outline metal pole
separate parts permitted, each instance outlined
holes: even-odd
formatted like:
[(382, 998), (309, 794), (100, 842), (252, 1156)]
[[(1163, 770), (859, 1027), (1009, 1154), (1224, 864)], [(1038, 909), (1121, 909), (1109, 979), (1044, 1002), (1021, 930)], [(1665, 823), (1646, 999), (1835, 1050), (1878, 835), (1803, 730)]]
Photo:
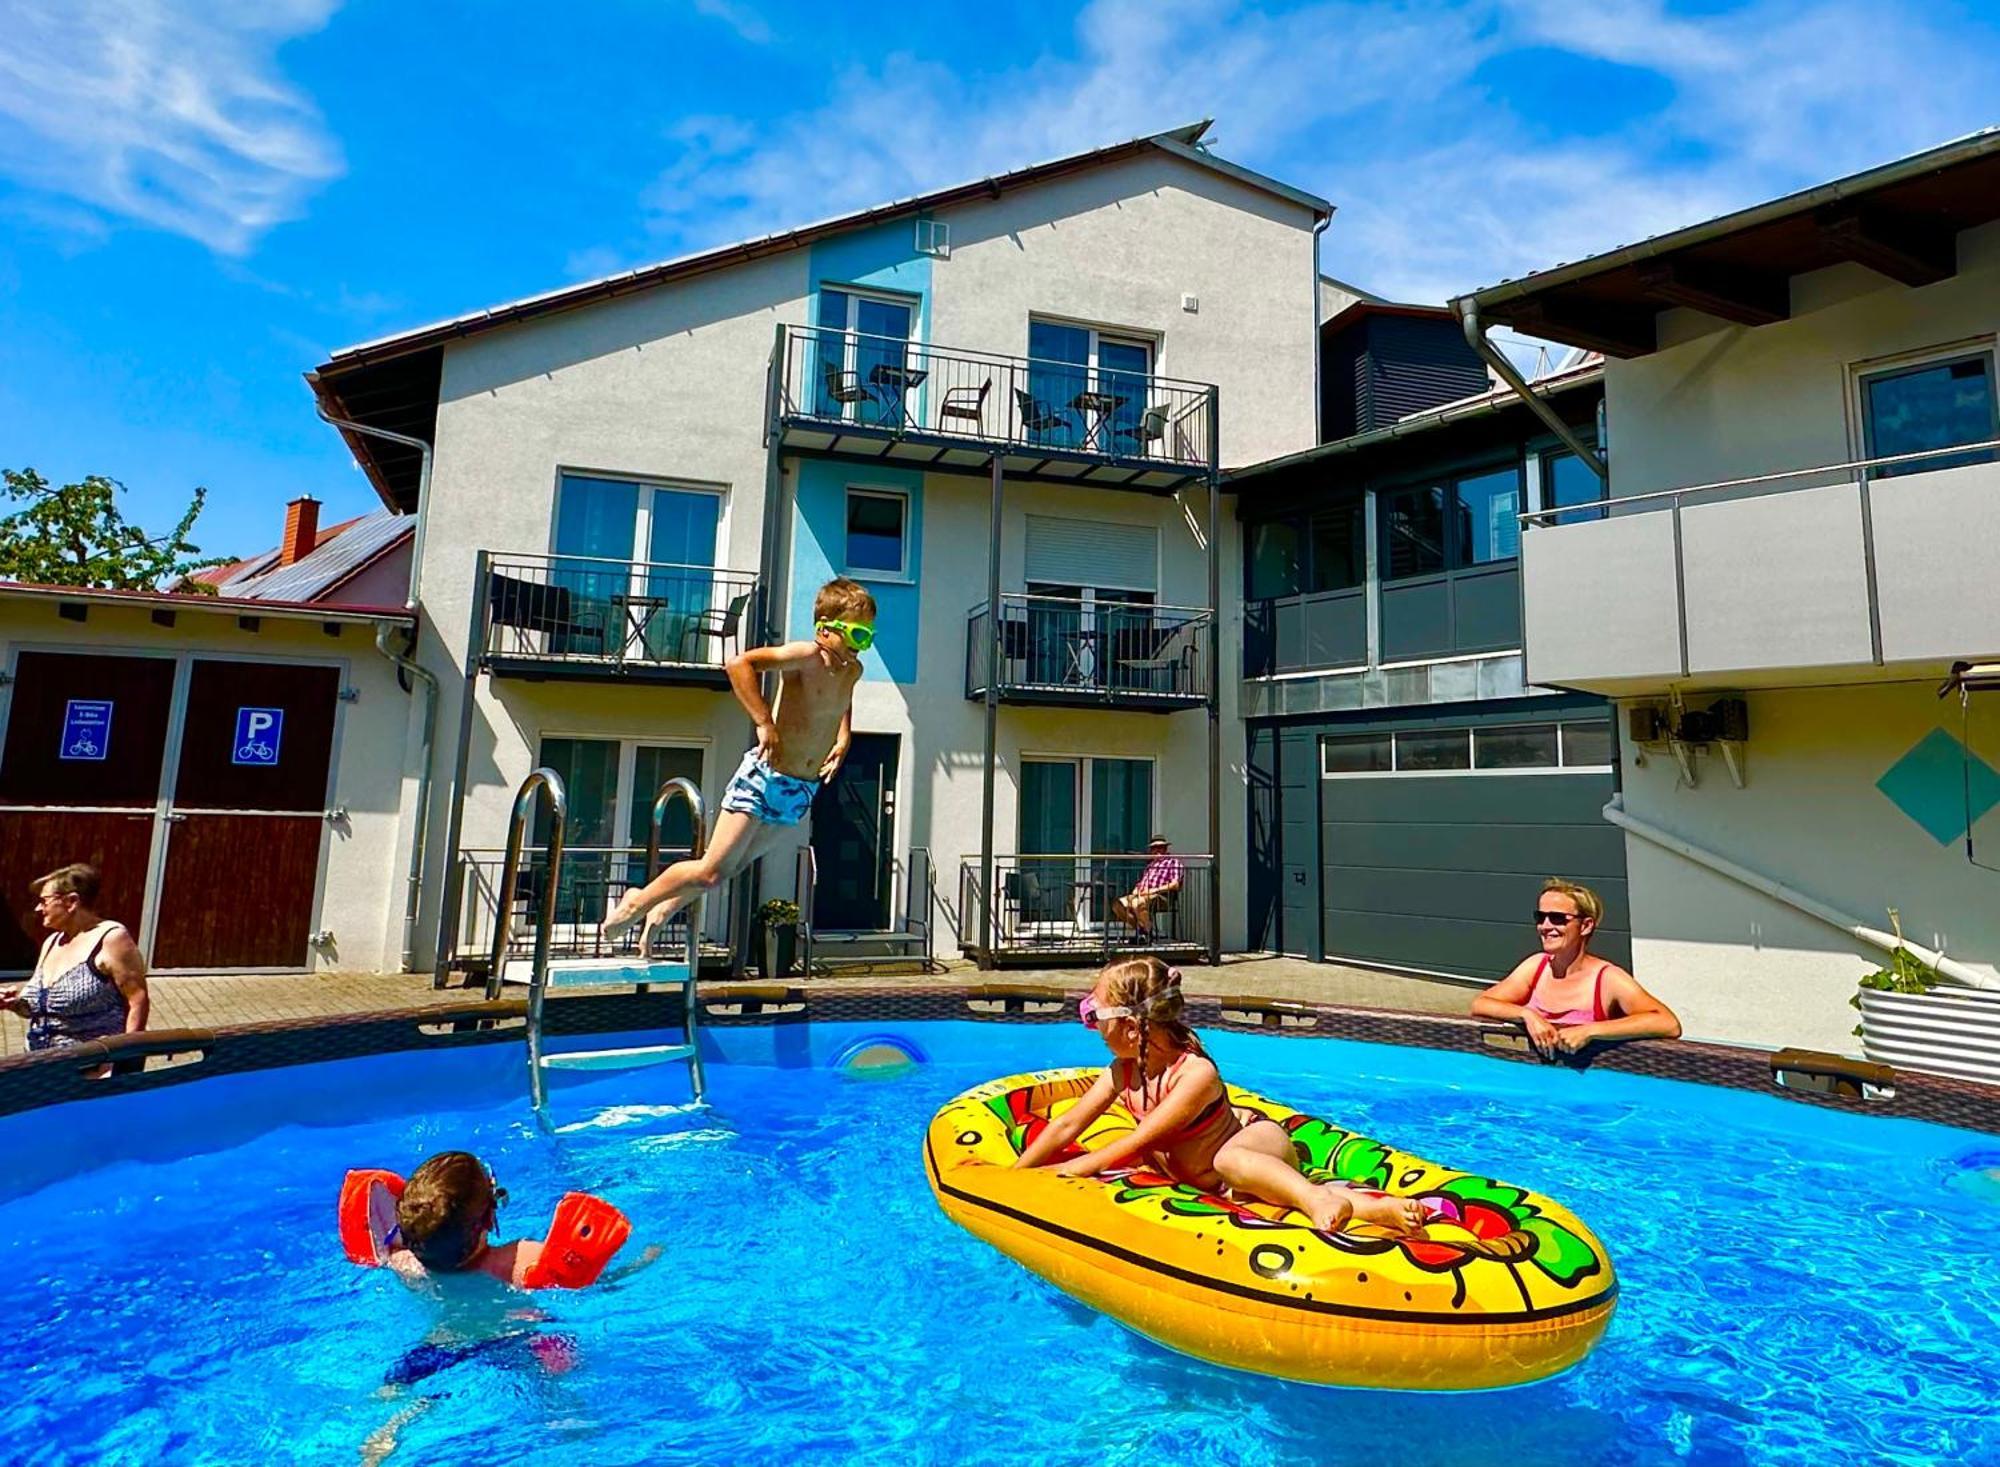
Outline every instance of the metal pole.
[(1209, 633), (1208, 672), (1208, 845), (1212, 861), (1209, 885), (1209, 962), (1220, 963), (1222, 898), (1221, 891), (1221, 734), (1220, 679), (1221, 657), (1220, 589), (1219, 388), (1210, 386), (1208, 407), (1209, 429), (1208, 502), (1207, 525)]
[(1001, 645), (999, 592), (1004, 472), (1001, 455), (995, 454), (991, 461), (991, 495), (987, 589), (988, 632), (984, 708), (984, 746), (982, 804), (980, 967), (993, 968), (994, 844), (998, 702)]
[(463, 872), (458, 858), (477, 679), (491, 587), (490, 552), (480, 549), (475, 558), (475, 587), (467, 639), (452, 779), (448, 791), (447, 826), (444, 845), (446, 883), (434, 959), (433, 988), (445, 988), (447, 971), (461, 916)]
[(1608, 467), (1604, 459), (1592, 448), (1584, 444), (1576, 432), (1554, 410), (1541, 395), (1535, 393), (1508, 359), (1488, 340), (1478, 315), (1476, 304), (1469, 300), (1457, 301), (1466, 340), (1526, 405), (1549, 427), (1556, 437), (1603, 481), (1608, 482)]
[[(688, 925), (685, 946), (686, 977), (683, 984), (683, 1018), (694, 1099), (698, 1102), (705, 1100), (705, 1076), (699, 1051), (697, 979), (700, 959), (700, 935), (706, 897), (697, 897), (685, 910)], [(675, 777), (661, 784), (653, 802), (648, 851), (648, 872), (657, 864), (666, 810), (676, 798), (686, 799), (691, 812), (691, 859), (700, 859), (706, 848), (705, 802), (697, 785), (684, 777)], [(642, 951), (640, 957), (643, 962), (649, 955)]]

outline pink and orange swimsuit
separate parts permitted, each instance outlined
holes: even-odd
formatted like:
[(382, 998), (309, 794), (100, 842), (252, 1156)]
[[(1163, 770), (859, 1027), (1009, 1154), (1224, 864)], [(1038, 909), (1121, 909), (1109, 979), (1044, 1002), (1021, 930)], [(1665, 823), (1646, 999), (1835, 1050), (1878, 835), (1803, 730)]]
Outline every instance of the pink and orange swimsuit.
[(1551, 965), (1549, 956), (1545, 953), (1535, 975), (1531, 992), (1524, 1006), (1558, 1027), (1571, 1027), (1585, 1024), (1605, 1022), (1608, 1017), (1603, 998), (1603, 977), (1608, 964), (1600, 960), (1593, 985), (1591, 1007), (1586, 1009), (1553, 1010), (1539, 1000), (1542, 980), (1549, 975)]
[[(1151, 1157), (1161, 1170), (1186, 1184), (1211, 1190), (1223, 1184), (1213, 1164), (1216, 1155), (1245, 1125), (1228, 1098), (1227, 1090), (1219, 1085), (1216, 1095), (1193, 1119), (1155, 1143)], [(1114, 1081), (1120, 1088), (1120, 1099), (1136, 1120), (1142, 1122), (1166, 1097), (1180, 1068), (1193, 1051), (1183, 1052), (1161, 1075), (1135, 1089), (1126, 1083), (1134, 1063), (1122, 1060), (1114, 1062)]]

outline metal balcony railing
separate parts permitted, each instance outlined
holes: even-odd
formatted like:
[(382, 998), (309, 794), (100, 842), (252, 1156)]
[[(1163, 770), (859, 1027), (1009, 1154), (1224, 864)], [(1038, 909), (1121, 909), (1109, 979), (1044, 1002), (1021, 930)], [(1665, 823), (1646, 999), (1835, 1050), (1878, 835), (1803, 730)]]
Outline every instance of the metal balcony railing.
[[(565, 848), (551, 936), (550, 956), (562, 958), (588, 958), (636, 955), (640, 938), (636, 929), (607, 944), (601, 936), (601, 924), (624, 891), (647, 880), (647, 849), (642, 846)], [(462, 907), (452, 943), (453, 967), (482, 969), (489, 963), (505, 852), (498, 848), (469, 848), (460, 852)], [(509, 953), (531, 951), (547, 873), (546, 851), (530, 847), (523, 855), (509, 930)], [(723, 962), (731, 950), (733, 903), (710, 901), (703, 939), (704, 958)], [(651, 949), (657, 954), (679, 953), (685, 941), (686, 919), (682, 914), (656, 931)], [(662, 848), (658, 857), (661, 867), (689, 856), (689, 848)]]
[(1011, 593), (1002, 595), (997, 622), (983, 602), (967, 614), (966, 697), (982, 698), (996, 667), (1002, 701), (1102, 704), (1115, 707), (1190, 707), (1203, 705), (1210, 695), (1209, 656), (1214, 617), (1204, 608), (1097, 601)]
[[(1151, 860), (1146, 854), (1063, 854), (994, 856), (991, 958), (1087, 957), (1102, 962), (1119, 955), (1153, 954), (1190, 959), (1216, 953), (1215, 935), (1208, 927), (1215, 859), (1208, 855), (1174, 855), (1181, 868), (1179, 890), (1151, 907), (1145, 929), (1114, 914), (1113, 902), (1135, 891)], [(981, 884), (982, 867), (979, 858), (967, 858), (961, 867), (961, 946), (978, 954), (982, 940), (982, 911), (987, 905)]]
[(920, 342), (812, 327), (786, 326), (774, 371), (780, 420), (819, 424), (876, 436), (918, 436), (1044, 453), (1050, 457), (1161, 464), (1205, 472), (1215, 460), (1214, 388), (1206, 384), (1128, 371), (928, 345)]
[(600, 673), (679, 672), (718, 682), (725, 659), (756, 640), (763, 608), (756, 574), (701, 566), (554, 555), (488, 555), (484, 560), (484, 612), (479, 643), (484, 664), (495, 671), (525, 670), (552, 663)]

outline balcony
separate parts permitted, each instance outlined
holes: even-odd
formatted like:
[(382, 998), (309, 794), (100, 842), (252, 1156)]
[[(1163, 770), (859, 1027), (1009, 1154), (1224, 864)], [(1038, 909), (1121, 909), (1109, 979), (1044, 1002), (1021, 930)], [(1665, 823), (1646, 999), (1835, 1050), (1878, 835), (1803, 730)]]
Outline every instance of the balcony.
[(482, 556), (479, 574), (480, 620), (475, 642), (481, 666), (494, 675), (534, 680), (563, 679), (727, 688), (724, 661), (757, 636), (762, 617), (760, 588), (755, 574), (697, 566), (565, 556)]
[(1207, 477), (1215, 464), (1215, 394), (1207, 384), (1059, 362), (939, 348), (903, 339), (785, 325), (773, 359), (774, 422), (785, 448), (948, 471), (985, 472), (997, 451), (1009, 476), (1165, 493)]
[[(639, 936), (636, 930), (608, 943), (603, 939), (600, 925), (624, 890), (645, 880), (649, 853), (642, 847), (566, 848), (551, 935), (550, 956), (568, 959), (637, 956)], [(450, 967), (471, 977), (487, 978), (505, 853), (496, 847), (460, 851), (461, 906), (451, 939)], [(531, 955), (547, 867), (545, 850), (530, 847), (523, 854), (509, 931), (508, 959)], [(726, 969), (731, 955), (732, 903), (712, 897), (706, 902), (701, 962), (704, 971)], [(685, 915), (674, 918), (655, 933), (652, 950), (658, 954), (680, 954), (685, 942)], [(689, 849), (662, 849), (655, 870), (687, 857)]]
[[(1211, 925), (1214, 858), (1207, 855), (1177, 856), (1183, 872), (1180, 890), (1155, 912), (1151, 931), (1143, 935), (1111, 914), (1111, 902), (1133, 890), (1148, 863), (1147, 855), (1063, 854), (994, 856), (991, 958), (994, 963), (1054, 961), (1103, 963), (1115, 956), (1154, 954), (1170, 960), (1213, 960), (1218, 950)], [(975, 858), (962, 863), (960, 893), (961, 947), (971, 957), (982, 958), (984, 908), (981, 862)]]
[(1963, 461), (2000, 445), (1982, 444), (1697, 486), (1525, 516), (1522, 546), (1527, 680), (1616, 695), (1658, 692), (1670, 685), (1743, 688), (1779, 686), (1829, 674), (1859, 682), (1893, 675), (1886, 670), (2000, 653), (2000, 597), (1993, 594), (1993, 546), (2000, 543), (2000, 463)]
[(984, 700), (993, 668), (998, 668), (998, 701), (1013, 704), (1103, 708), (1162, 713), (1205, 706), (1210, 695), (1210, 645), (1214, 620), (1207, 609), (1003, 594), (997, 623), (983, 602), (969, 613), (966, 649), (966, 699)]

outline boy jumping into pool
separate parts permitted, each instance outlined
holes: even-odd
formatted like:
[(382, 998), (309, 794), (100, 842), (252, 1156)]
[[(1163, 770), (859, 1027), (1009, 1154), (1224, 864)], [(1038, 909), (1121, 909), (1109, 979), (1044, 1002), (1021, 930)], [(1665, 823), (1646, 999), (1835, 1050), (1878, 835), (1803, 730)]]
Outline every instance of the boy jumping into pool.
[[(753, 722), (757, 743), (745, 756), (728, 787), (704, 853), (670, 867), (644, 887), (627, 891), (603, 926), (604, 937), (616, 937), (644, 918), (641, 951), (647, 948), (652, 930), (696, 899), (737, 875), (807, 816), (819, 786), (838, 770), (851, 742), (852, 696), (861, 674), (860, 655), (873, 645), (876, 605), (870, 592), (854, 581), (839, 577), (821, 586), (814, 600), (814, 638), (745, 651), (724, 664), (733, 691)], [(760, 687), (760, 675), (767, 670), (781, 675), (775, 703), (767, 706)]]

